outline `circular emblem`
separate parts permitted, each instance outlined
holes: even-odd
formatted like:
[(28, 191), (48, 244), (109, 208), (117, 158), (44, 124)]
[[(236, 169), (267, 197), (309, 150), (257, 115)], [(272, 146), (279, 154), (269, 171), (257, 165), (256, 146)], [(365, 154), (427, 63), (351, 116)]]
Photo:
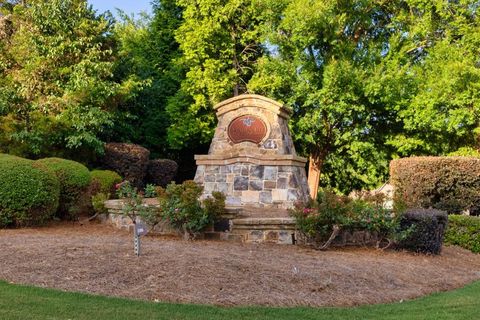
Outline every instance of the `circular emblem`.
[(261, 142), (267, 133), (267, 128), (265, 123), (259, 118), (255, 116), (250, 115), (246, 115), (237, 118), (232, 121), (229, 125), (227, 130), (228, 136), (232, 142), (236, 144), (241, 142), (248, 141), (258, 144)]

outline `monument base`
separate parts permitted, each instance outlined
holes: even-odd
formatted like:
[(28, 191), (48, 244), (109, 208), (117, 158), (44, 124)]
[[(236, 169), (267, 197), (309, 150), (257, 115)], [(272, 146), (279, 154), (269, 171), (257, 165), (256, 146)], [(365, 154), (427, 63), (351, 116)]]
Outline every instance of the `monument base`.
[[(197, 172), (194, 180), (204, 187), (204, 197), (210, 196), (215, 190), (226, 194), (226, 205), (230, 207), (244, 207), (291, 209), (297, 201), (307, 202), (309, 196), (303, 158), (288, 156), (277, 156), (273, 158), (267, 158), (237, 157), (225, 159), (205, 155), (207, 156), (196, 156), (197, 164)], [(258, 211), (258, 215), (262, 215), (262, 211)]]

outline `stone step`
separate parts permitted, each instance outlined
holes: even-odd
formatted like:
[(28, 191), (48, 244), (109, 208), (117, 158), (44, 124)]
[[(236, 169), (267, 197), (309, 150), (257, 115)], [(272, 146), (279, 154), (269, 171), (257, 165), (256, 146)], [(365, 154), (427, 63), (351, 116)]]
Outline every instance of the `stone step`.
[(225, 211), (228, 216), (232, 218), (238, 218), (243, 217), (241, 218), (256, 217), (273, 217), (277, 218), (284, 217), (286, 218), (291, 217), (286, 209), (274, 208), (263, 208), (248, 206), (243, 206), (241, 207), (229, 207), (225, 208)]

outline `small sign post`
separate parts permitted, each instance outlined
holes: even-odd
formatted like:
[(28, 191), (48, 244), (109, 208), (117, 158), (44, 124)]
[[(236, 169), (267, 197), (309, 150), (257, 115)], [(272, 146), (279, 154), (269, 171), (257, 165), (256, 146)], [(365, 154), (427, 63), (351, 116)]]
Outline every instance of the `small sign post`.
[(136, 256), (140, 256), (141, 252), (141, 242), (140, 237), (145, 235), (148, 233), (146, 225), (140, 222), (136, 222), (134, 225), (134, 252)]

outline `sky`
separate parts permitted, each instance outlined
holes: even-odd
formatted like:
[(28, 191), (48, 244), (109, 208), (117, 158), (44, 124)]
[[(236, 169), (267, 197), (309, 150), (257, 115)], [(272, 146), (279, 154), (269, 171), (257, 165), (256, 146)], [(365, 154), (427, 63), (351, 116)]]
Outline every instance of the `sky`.
[(94, 9), (100, 13), (109, 10), (116, 16), (116, 7), (124, 11), (129, 15), (132, 13), (138, 14), (141, 11), (145, 11), (151, 14), (151, 6), (150, 4), (151, 0), (88, 0), (89, 3), (92, 4)]

